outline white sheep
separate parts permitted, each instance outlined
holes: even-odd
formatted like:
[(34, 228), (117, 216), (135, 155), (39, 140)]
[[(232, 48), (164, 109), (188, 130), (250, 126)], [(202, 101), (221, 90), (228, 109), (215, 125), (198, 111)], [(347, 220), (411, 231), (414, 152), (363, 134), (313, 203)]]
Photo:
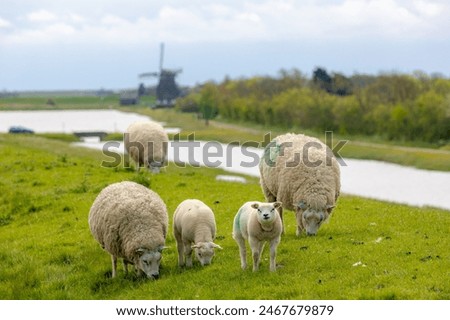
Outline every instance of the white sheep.
[(105, 250), (111, 254), (112, 262), (112, 277), (116, 277), (117, 259), (123, 258), (125, 274), (128, 272), (128, 264), (134, 264), (135, 268), (139, 275), (143, 273), (149, 278), (155, 279), (159, 277), (159, 267), (167, 233), (168, 223), (168, 216), (166, 206), (158, 194), (135, 182), (124, 181), (112, 184), (103, 189), (96, 198), (90, 210), (89, 217), (89, 226), (92, 234), (102, 247)]
[[(331, 150), (318, 139), (301, 134), (285, 134), (275, 138), (266, 146), (259, 165), (260, 173), (260, 181), (263, 192), (267, 201), (281, 201), (285, 209), (295, 211), (297, 224), (296, 233), (299, 237), (306, 228), (306, 235), (316, 235), (321, 224), (328, 219), (340, 193), (340, 167)], [(282, 219), (282, 211), (280, 211)]]
[(139, 172), (140, 166), (145, 166), (153, 172), (158, 173), (161, 167), (165, 165), (167, 161), (168, 136), (163, 127), (158, 123), (151, 121), (138, 121), (133, 123), (129, 126), (124, 134), (124, 141), (125, 149), (136, 164), (136, 167)]
[(233, 226), (233, 237), (239, 246), (241, 265), (242, 269), (246, 269), (247, 265), (245, 240), (248, 241), (252, 252), (253, 262), (253, 271), (257, 271), (259, 267), (261, 256), (265, 242), (269, 242), (270, 246), (270, 271), (276, 271), (276, 253), (277, 247), (280, 242), (282, 230), (282, 221), (278, 211), (282, 206), (281, 202), (267, 203), (252, 201), (244, 204), (238, 211), (234, 219)]
[(195, 249), (196, 256), (202, 266), (210, 264), (214, 255), (214, 248), (223, 249), (212, 241), (215, 239), (216, 227), (215, 218), (213, 212), (206, 204), (199, 200), (195, 199), (188, 199), (180, 203), (174, 212), (173, 223), (173, 232), (177, 243), (178, 257), (178, 263), (181, 268), (183, 266), (192, 267), (192, 249)]

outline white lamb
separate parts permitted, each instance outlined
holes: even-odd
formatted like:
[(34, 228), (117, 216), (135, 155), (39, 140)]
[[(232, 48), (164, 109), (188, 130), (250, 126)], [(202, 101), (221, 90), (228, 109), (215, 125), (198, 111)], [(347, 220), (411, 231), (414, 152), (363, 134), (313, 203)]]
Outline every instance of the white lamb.
[(297, 223), (297, 237), (306, 229), (306, 235), (316, 235), (321, 224), (328, 219), (340, 193), (340, 167), (331, 150), (318, 139), (301, 134), (286, 134), (277, 137), (266, 146), (259, 167), (261, 176), (260, 182), (267, 201), (281, 201), (285, 209), (295, 211)]
[(137, 171), (143, 165), (155, 173), (159, 172), (161, 167), (165, 165), (167, 161), (168, 136), (163, 127), (158, 123), (151, 121), (137, 121), (130, 125), (124, 135), (124, 144), (127, 152), (136, 164)]
[(95, 200), (90, 210), (89, 217), (89, 224), (91, 232), (102, 248), (111, 254), (112, 262), (112, 277), (116, 277), (117, 258), (123, 258), (125, 274), (128, 272), (128, 264), (134, 264), (135, 268), (139, 275), (143, 273), (149, 278), (157, 279), (159, 275), (159, 269), (161, 258), (161, 252), (165, 244), (168, 225), (168, 216), (166, 207), (158, 194), (137, 183), (126, 181), (109, 185), (101, 191)]
[(245, 203), (239, 210), (234, 218), (233, 229), (233, 237), (239, 246), (241, 265), (242, 269), (246, 269), (247, 265), (245, 240), (248, 240), (252, 252), (253, 262), (253, 271), (257, 271), (259, 267), (261, 256), (265, 242), (269, 242), (270, 246), (270, 271), (276, 271), (276, 253), (277, 247), (280, 242), (282, 230), (282, 221), (278, 211), (282, 205), (280, 202), (268, 203), (254, 201)]
[(174, 212), (173, 223), (173, 232), (177, 243), (178, 255), (178, 263), (181, 268), (183, 266), (192, 267), (192, 249), (195, 249), (196, 257), (202, 266), (210, 264), (214, 255), (214, 248), (223, 249), (213, 242), (216, 231), (216, 225), (213, 211), (205, 204), (201, 200), (189, 199), (180, 203)]

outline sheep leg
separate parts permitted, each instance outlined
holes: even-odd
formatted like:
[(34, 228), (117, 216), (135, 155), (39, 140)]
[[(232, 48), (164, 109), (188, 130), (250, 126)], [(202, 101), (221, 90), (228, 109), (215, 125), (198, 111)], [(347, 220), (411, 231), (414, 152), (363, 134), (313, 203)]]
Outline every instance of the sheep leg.
[(257, 240), (256, 238), (250, 237), (249, 240), (250, 246), (252, 251), (253, 261), (253, 271), (257, 271), (259, 267), (261, 255), (263, 247), (264, 242)]
[(129, 274), (128, 273), (128, 266), (129, 262), (125, 259), (123, 259), (123, 264), (125, 275)]
[(185, 263), (184, 260), (184, 247), (182, 243), (177, 243), (178, 257), (178, 263), (179, 267), (183, 267)]
[(276, 255), (277, 247), (280, 241), (280, 237), (276, 237), (276, 238), (271, 240), (270, 243), (270, 271), (274, 272), (275, 270), (276, 272)]
[(175, 233), (174, 231), (175, 239), (176, 237), (178, 256), (178, 263), (179, 267), (183, 267), (185, 263), (184, 260), (184, 247), (183, 242), (181, 238), (181, 234), (176, 231)]
[(245, 239), (240, 235), (236, 235), (235, 238), (236, 242), (238, 243), (240, 255), (241, 264), (241, 268), (245, 270), (247, 267), (246, 250)]
[(183, 242), (184, 248), (184, 252), (186, 264), (186, 268), (187, 266), (189, 268), (193, 266), (192, 259), (192, 249), (190, 243)]
[(296, 218), (297, 224), (296, 235), (300, 237), (304, 229), (302, 217), (302, 212), (296, 212)]
[(117, 261), (117, 257), (113, 255), (111, 255), (112, 263), (112, 278), (116, 277)]

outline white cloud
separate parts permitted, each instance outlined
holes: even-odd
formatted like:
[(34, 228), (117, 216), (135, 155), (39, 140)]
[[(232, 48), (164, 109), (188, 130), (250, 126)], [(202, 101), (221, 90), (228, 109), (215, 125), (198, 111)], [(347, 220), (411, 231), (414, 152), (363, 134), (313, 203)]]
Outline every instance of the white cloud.
[(0, 18), (0, 29), (3, 28), (7, 28), (11, 27), (11, 23), (8, 21), (4, 19)]
[(428, 1), (419, 0), (417, 1), (413, 1), (413, 4), (419, 13), (423, 13), (425, 16), (432, 17), (439, 16), (439, 14), (445, 10), (445, 6), (443, 4), (430, 2)]
[(11, 35), (8, 39), (10, 43), (18, 45), (32, 45), (36, 44), (41, 45), (56, 44), (64, 42), (64, 39), (69, 39), (77, 33), (76, 29), (70, 25), (62, 23), (54, 23), (38, 29), (26, 29), (19, 33)]
[[(181, 43), (277, 40), (300, 41), (306, 40), (325, 41), (332, 39), (365, 40), (373, 38), (394, 40), (401, 39), (417, 40), (438, 37), (446, 39), (450, 38), (450, 5), (440, 0), (427, 1), (423, 0), (406, 1), (400, 0), (366, 0), (318, 1), (268, 0), (263, 1), (249, 0), (242, 2), (210, 2), (200, 7), (196, 1), (188, 4), (177, 1), (171, 1), (153, 9), (151, 17), (146, 11), (123, 14), (119, 5), (99, 16), (92, 15), (92, 12), (105, 12), (90, 7), (84, 14), (80, 11), (70, 11), (70, 6), (65, 7), (62, 11), (41, 9), (24, 15), (31, 26), (15, 24), (16, 28), (3, 32), (4, 41), (11, 44), (33, 44), (41, 41), (48, 42), (84, 43), (135, 44), (164, 41)], [(0, 19), (0, 27), (4, 29), (12, 24), (8, 21)]]
[(41, 10), (35, 11), (30, 13), (26, 15), (27, 20), (33, 22), (51, 22), (57, 20), (57, 16), (49, 11), (42, 9)]

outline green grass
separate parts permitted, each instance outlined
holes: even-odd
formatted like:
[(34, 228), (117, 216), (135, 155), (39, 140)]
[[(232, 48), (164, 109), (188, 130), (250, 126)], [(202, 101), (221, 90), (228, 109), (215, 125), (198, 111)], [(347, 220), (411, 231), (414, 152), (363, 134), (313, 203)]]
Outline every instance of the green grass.
[[(250, 200), (264, 200), (257, 179), (249, 178), (246, 184), (215, 181), (215, 176), (222, 170), (201, 168), (179, 168), (172, 164), (159, 175), (143, 172), (139, 174), (128, 168), (101, 167), (103, 156), (97, 151), (71, 147), (68, 143), (34, 136), (0, 135), (0, 291), (0, 299), (450, 299), (449, 212), (432, 208), (417, 208), (342, 195), (329, 223), (323, 226), (316, 237), (295, 237), (295, 220), (292, 213), (286, 213), (286, 232), (278, 249), (278, 272), (269, 273), (267, 247), (263, 254), (261, 269), (256, 273), (240, 269), (238, 248), (231, 235), (233, 217), (243, 202)], [(225, 249), (217, 252), (212, 265), (202, 268), (197, 262), (192, 269), (178, 269), (176, 246), (170, 231), (166, 244), (169, 248), (164, 252), (160, 280), (148, 281), (131, 276), (125, 277), (121, 268), (117, 278), (111, 280), (111, 264), (109, 255), (101, 249), (90, 234), (87, 221), (90, 206), (101, 189), (109, 184), (124, 180), (132, 180), (143, 184), (158, 192), (168, 206), (170, 221), (177, 204), (188, 198), (199, 198), (215, 211), (218, 231), (217, 242)], [(362, 265), (352, 266), (360, 261)]]
[[(0, 110), (55, 110), (78, 109), (100, 109), (117, 107), (119, 103), (119, 98), (116, 94), (104, 97), (86, 96), (78, 96), (74, 97), (68, 96), (50, 96), (46, 97), (42, 96), (30, 97), (16, 97), (0, 98)], [(54, 103), (49, 105), (50, 100)]]

